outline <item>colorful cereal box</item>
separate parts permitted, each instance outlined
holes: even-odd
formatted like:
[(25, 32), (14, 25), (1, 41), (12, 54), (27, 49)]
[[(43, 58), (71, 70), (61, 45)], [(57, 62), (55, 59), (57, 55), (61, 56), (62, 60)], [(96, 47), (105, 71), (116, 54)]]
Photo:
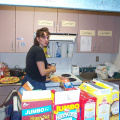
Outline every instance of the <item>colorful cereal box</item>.
[(65, 91), (55, 92), (54, 98), (53, 113), (53, 118), (51, 119), (56, 120), (79, 120), (80, 114), (80, 89), (78, 90)]
[(96, 120), (96, 102), (97, 98), (86, 92), (82, 90), (81, 89), (80, 96), (80, 120)]
[(49, 90), (41, 90), (43, 91), (39, 90), (41, 91), (25, 91), (23, 92), (22, 101), (22, 120), (51, 120), (52, 104), (51, 91)]
[(62, 77), (60, 85), (63, 89), (67, 91), (70, 90), (74, 90), (75, 89), (74, 86), (67, 77)]
[(30, 91), (34, 89), (34, 88), (29, 82), (28, 80), (22, 87), (21, 86), (17, 92), (19, 96), (20, 100), (22, 100), (23, 91)]
[(96, 97), (97, 98), (96, 111), (96, 120), (109, 120), (110, 116), (110, 90), (111, 89), (107, 88), (106, 89), (91, 83), (83, 83), (78, 87), (81, 89)]
[(99, 80), (95, 79), (91, 81), (95, 83), (93, 84), (95, 84), (102, 87), (106, 88), (110, 88), (111, 92), (110, 99), (110, 120), (119, 120), (119, 85), (112, 83), (102, 80), (98, 79)]

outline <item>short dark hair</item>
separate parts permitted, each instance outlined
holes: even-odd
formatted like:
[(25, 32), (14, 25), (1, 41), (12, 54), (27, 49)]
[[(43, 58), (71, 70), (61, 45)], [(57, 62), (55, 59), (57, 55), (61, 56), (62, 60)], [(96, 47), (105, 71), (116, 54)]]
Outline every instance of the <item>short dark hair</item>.
[(50, 33), (48, 28), (47, 27), (43, 27), (43, 28), (37, 30), (36, 32), (36, 36), (34, 39), (34, 45), (39, 45), (39, 43), (36, 38), (37, 36), (39, 38), (40, 37), (44, 37), (44, 32), (47, 33), (47, 34), (49, 38)]

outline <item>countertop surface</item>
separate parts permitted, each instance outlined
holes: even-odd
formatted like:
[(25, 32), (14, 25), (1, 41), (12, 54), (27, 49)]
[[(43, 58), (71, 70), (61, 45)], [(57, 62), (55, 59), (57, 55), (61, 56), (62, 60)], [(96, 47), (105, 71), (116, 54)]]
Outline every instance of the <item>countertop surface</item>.
[[(22, 80), (18, 81), (20, 82), (8, 84), (4, 84), (0, 83), (0, 86), (21, 86)], [(51, 85), (55, 86), (59, 86), (59, 83), (55, 83), (51, 81), (51, 82), (46, 83), (46, 87), (49, 86), (47, 87), (51, 86), (52, 87)], [(93, 79), (89, 80), (91, 79), (84, 79), (78, 75), (75, 76), (77, 77), (83, 82), (89, 82)], [(120, 79), (118, 78), (110, 78), (108, 79), (104, 79), (102, 80), (109, 81), (120, 81)]]

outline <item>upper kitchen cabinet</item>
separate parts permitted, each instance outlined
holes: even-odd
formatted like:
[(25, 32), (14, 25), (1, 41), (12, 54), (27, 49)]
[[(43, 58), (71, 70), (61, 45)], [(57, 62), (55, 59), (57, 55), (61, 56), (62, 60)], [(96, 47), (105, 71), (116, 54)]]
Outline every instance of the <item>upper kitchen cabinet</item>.
[(66, 33), (77, 34), (78, 32), (78, 11), (76, 10), (60, 9), (58, 9), (58, 22), (57, 33)]
[(15, 52), (15, 7), (13, 6), (0, 6), (0, 52)]
[[(102, 12), (88, 11), (79, 11), (79, 22), (78, 39), (78, 45), (77, 50), (78, 52), (95, 53), (113, 53), (111, 52), (117, 51), (118, 48), (117, 48), (113, 47), (118, 44), (117, 40), (115, 40), (115, 14), (111, 13)], [(115, 48), (115, 50), (113, 49)]]
[(113, 51), (113, 46), (114, 44), (112, 43), (116, 42), (114, 40), (115, 33), (113, 32), (115, 32), (114, 27), (115, 29), (115, 15), (112, 13), (110, 13), (98, 12), (98, 26), (97, 30), (98, 28), (97, 39), (97, 47), (96, 45), (97, 49), (97, 52), (110, 53), (114, 52)]
[(17, 6), (16, 9), (16, 52), (28, 52), (29, 48), (33, 45), (34, 41), (33, 38), (34, 40), (33, 36), (34, 38), (33, 32), (33, 28), (34, 12), (34, 7), (21, 7)]
[(78, 37), (77, 52), (88, 52), (86, 53), (91, 52), (95, 52), (96, 50), (95, 45), (96, 47), (96, 39), (97, 23), (97, 12), (93, 11), (79, 11), (79, 24)]
[(57, 9), (47, 8), (43, 8), (35, 7), (34, 23), (34, 32), (36, 32), (36, 30), (41, 28), (44, 27), (48, 27), (50, 32), (52, 33), (56, 33), (57, 19)]
[(113, 49), (114, 54), (115, 53), (118, 53), (119, 52), (119, 48), (120, 34), (120, 13), (116, 13), (115, 18), (115, 36), (113, 46), (114, 44)]
[(35, 33), (37, 29), (44, 27), (48, 27), (50, 32), (53, 33), (69, 33), (76, 34), (78, 29), (78, 11), (76, 10), (71, 10), (61, 9), (45, 8), (41, 8), (35, 7), (35, 14), (34, 27), (34, 31)]

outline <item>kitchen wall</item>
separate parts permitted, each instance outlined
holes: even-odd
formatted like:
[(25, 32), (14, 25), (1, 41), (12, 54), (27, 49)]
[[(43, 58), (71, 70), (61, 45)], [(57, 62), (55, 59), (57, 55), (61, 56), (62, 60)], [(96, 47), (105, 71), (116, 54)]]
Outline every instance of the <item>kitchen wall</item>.
[[(81, 67), (89, 67), (91, 65), (95, 67), (96, 65), (100, 64), (104, 64), (106, 62), (111, 62), (113, 63), (119, 60), (113, 59), (115, 58), (119, 59), (120, 58), (120, 54), (103, 53), (74, 53), (73, 56), (73, 58), (47, 58), (49, 63), (57, 63), (57, 68), (61, 69), (61, 72), (63, 68), (67, 70), (72, 66), (70, 65), (77, 65)], [(26, 53), (0, 53), (0, 62), (3, 62), (8, 64), (9, 68), (12, 68), (16, 66), (14, 65), (19, 65), (20, 68), (25, 68), (25, 63)], [(96, 62), (96, 56), (99, 56), (99, 62)]]

